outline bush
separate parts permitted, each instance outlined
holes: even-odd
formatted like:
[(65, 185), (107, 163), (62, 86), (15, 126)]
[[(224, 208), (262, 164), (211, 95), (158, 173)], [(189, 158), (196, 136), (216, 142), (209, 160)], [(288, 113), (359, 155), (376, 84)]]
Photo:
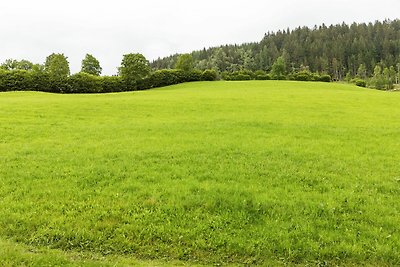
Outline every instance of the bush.
[(251, 80), (251, 76), (247, 74), (240, 73), (238, 74), (235, 76), (234, 75), (234, 80), (239, 81), (244, 81)]
[(317, 73), (313, 73), (309, 71), (306, 70), (298, 72), (289, 74), (288, 77), (289, 80), (304, 81), (313, 81), (330, 82), (331, 80), (331, 76), (326, 74), (320, 75)]
[(311, 73), (310, 77), (310, 81), (321, 81), (321, 76), (317, 73)]
[(60, 77), (56, 78), (54, 77), (50, 77), (49, 82), (49, 92), (58, 93), (71, 93), (72, 90), (68, 81), (68, 77)]
[(153, 88), (153, 82), (151, 76), (150, 76), (143, 79), (136, 81), (136, 90), (145, 90)]
[(315, 78), (312, 75), (312, 73), (308, 71), (303, 71), (296, 73), (292, 74), (293, 79), (297, 81), (311, 81)]
[(50, 75), (46, 73), (34, 71), (29, 73), (31, 82), (31, 86), (33, 91), (37, 91), (52, 92), (50, 85)]
[(189, 72), (181, 70), (175, 69), (165, 69), (156, 71), (149, 76), (148, 80), (140, 81), (138, 87), (139, 90), (147, 89), (157, 87), (167, 86), (185, 82), (200, 81), (204, 80), (203, 78), (203, 74), (201, 71), (195, 70)]
[(249, 79), (252, 80), (255, 78), (255, 74), (254, 72), (250, 70), (245, 69), (238, 72), (243, 75), (247, 75), (251, 78)]
[(67, 80), (68, 86), (66, 90), (71, 90), (69, 91), (64, 91), (64, 93), (100, 93), (103, 91), (101, 79), (100, 77), (85, 73), (81, 72), (70, 76)]
[(122, 78), (118, 76), (104, 76), (100, 78), (102, 90), (103, 93), (115, 92), (119, 92), (126, 91), (126, 87), (124, 83)]
[(271, 78), (271, 76), (265, 72), (261, 70), (259, 70), (255, 72), (254, 75), (254, 79), (257, 80), (270, 80)]
[(269, 74), (265, 74), (263, 75), (256, 75), (255, 79), (258, 80), (271, 80), (271, 76)]
[(176, 84), (182, 81), (183, 79), (183, 71), (176, 70), (164, 69), (165, 70), (160, 70), (156, 71), (150, 75), (151, 84), (155, 87), (159, 87), (171, 85)]
[(4, 70), (0, 71), (0, 91), (26, 91), (33, 90), (32, 81), (31, 77), (28, 71), (24, 70), (21, 70), (3, 71)]
[(198, 70), (193, 70), (189, 72), (184, 72), (185, 76), (186, 75), (183, 82), (201, 81), (203, 80), (202, 72)]
[(213, 81), (217, 80), (218, 76), (217, 72), (215, 70), (209, 69), (207, 70), (205, 70), (202, 74), (202, 80), (205, 81)]
[(357, 79), (353, 80), (353, 83), (358, 86), (361, 87), (365, 87), (367, 86), (367, 82), (364, 80), (360, 79)]
[(222, 76), (224, 80), (231, 81), (241, 81), (252, 80), (254, 75), (254, 73), (250, 71), (244, 70), (240, 71), (236, 71), (231, 73), (226, 72), (222, 73)]
[(324, 74), (320, 76), (319, 81), (324, 82), (331, 82), (332, 80), (331, 76), (327, 74)]

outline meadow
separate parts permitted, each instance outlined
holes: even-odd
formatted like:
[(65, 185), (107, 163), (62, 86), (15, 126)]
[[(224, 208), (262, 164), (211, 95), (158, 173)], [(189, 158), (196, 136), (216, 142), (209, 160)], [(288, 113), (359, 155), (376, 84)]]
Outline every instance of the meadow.
[(391, 266), (400, 264), (400, 94), (366, 89), (344, 84), (279, 81), (253, 81), (249, 82), (196, 82), (145, 91), (105, 94), (68, 95), (33, 92), (14, 92), (0, 93), (0, 265), (22, 265), (53, 266), (57, 264), (74, 266), (121, 265), (237, 264), (254, 265), (368, 265)]

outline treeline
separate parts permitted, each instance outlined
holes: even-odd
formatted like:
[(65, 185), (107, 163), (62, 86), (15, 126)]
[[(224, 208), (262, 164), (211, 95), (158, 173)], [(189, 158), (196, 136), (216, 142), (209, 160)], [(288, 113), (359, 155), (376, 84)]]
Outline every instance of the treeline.
[(102, 69), (97, 59), (89, 54), (82, 60), (82, 67), (80, 72), (72, 75), (70, 75), (69, 63), (66, 56), (62, 54), (53, 54), (47, 57), (46, 62), (42, 65), (38, 64), (34, 64), (26, 60), (17, 61), (9, 59), (0, 65), (0, 91), (39, 91), (59, 93), (101, 93), (143, 90), (186, 82), (197, 81), (211, 81), (216, 80), (218, 76), (216, 71), (212, 70), (199, 71), (195, 69), (177, 64), (177, 69), (152, 70), (149, 62), (142, 54), (130, 54), (124, 55), (117, 76), (100, 76)]
[(331, 82), (331, 76), (327, 74), (314, 73), (305, 68), (297, 71), (288, 72), (286, 64), (283, 55), (276, 60), (272, 66), (270, 71), (268, 72), (261, 70), (254, 71), (244, 69), (239, 71), (235, 71), (231, 72), (225, 71), (221, 73), (221, 79), (229, 81), (259, 80), (285, 80), (308, 81)]
[[(214, 69), (222, 73), (226, 72), (233, 73), (245, 70), (270, 72), (274, 64), (279, 57), (283, 57), (288, 73), (297, 73), (305, 70), (315, 73), (329, 74), (335, 81), (358, 78), (366, 80), (375, 75), (376, 65), (380, 68), (383, 76), (384, 69), (394, 69), (398, 74), (400, 70), (400, 20), (386, 20), (382, 22), (354, 24), (322, 25), (314, 28), (302, 27), (264, 34), (264, 38), (259, 42), (240, 45), (226, 45), (192, 52), (195, 69)], [(180, 55), (174, 55), (169, 57), (156, 60), (150, 64), (156, 69), (172, 68)]]
[(344, 24), (310, 28), (306, 27), (269, 33), (258, 43), (251, 43), (240, 45), (229, 45), (195, 51), (190, 54), (176, 55), (157, 60), (151, 63), (142, 54), (130, 54), (124, 55), (116, 76), (101, 76), (102, 69), (98, 60), (88, 53), (83, 60), (80, 73), (71, 75), (67, 57), (63, 54), (53, 54), (47, 57), (44, 64), (35, 64), (25, 60), (17, 60), (9, 59), (0, 65), (0, 91), (32, 90), (63, 93), (96, 93), (141, 90), (193, 81), (209, 81), (221, 79), (234, 81), (245, 80), (284, 80), (317, 81), (325, 82), (346, 80), (359, 86), (390, 90), (400, 81), (400, 20), (380, 22), (348, 25)]
[(70, 75), (69, 63), (67, 57), (63, 54), (50, 54), (43, 65), (32, 63), (26, 60), (17, 61), (9, 59), (0, 65), (0, 91), (39, 91), (59, 93), (103, 93), (142, 90), (194, 81), (212, 81), (222, 79), (230, 81), (251, 80), (282, 80), (287, 79), (305, 81), (318, 81), (331, 82), (331, 77), (326, 74), (311, 73), (307, 70), (289, 74), (283, 57), (279, 57), (273, 65), (270, 72), (245, 70), (233, 72), (219, 72), (213, 69), (199, 70), (195, 68), (193, 56), (189, 54), (179, 55), (173, 69), (152, 70), (148, 60), (142, 54), (130, 54), (124, 55), (117, 76), (101, 76), (102, 69), (98, 60), (88, 53), (82, 61), (81, 72)]

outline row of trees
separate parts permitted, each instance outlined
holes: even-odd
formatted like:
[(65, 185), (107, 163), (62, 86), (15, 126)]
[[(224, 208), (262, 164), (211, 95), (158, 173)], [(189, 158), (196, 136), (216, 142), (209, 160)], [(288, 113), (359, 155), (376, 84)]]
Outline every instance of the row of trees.
[[(39, 72), (45, 72), (49, 74), (54, 77), (66, 77), (70, 75), (70, 71), (68, 59), (64, 54), (57, 54), (53, 53), (47, 57), (44, 64), (35, 64), (27, 60), (23, 60), (19, 61), (14, 59), (8, 59), (0, 65), (0, 69), (9, 71), (20, 70)], [(82, 61), (81, 73), (86, 73), (91, 75), (100, 76), (102, 69), (98, 60), (93, 56), (88, 53)]]
[(263, 71), (253, 72), (249, 70), (229, 73), (229, 72), (218, 73), (216, 70), (206, 70), (202, 71), (195, 68), (194, 60), (192, 54), (184, 54), (179, 56), (174, 69), (167, 69), (154, 71), (151, 67), (149, 62), (142, 54), (130, 54), (124, 55), (120, 66), (118, 69), (118, 75), (110, 77), (104, 76), (100, 76), (102, 69), (99, 62), (94, 56), (87, 54), (82, 61), (81, 70), (79, 73), (70, 75), (70, 71), (68, 59), (64, 54), (57, 54), (53, 53), (47, 57), (43, 65), (38, 64), (34, 64), (26, 60), (19, 61), (10, 59), (0, 65), (0, 87), (0, 91), (15, 90), (37, 90), (53, 92), (73, 93), (88, 92), (86, 93), (114, 92), (130, 90), (141, 90), (156, 87), (191, 81), (210, 81), (218, 79), (231, 80), (266, 80), (273, 79), (282, 80), (287, 78), (295, 80), (324, 81), (330, 81), (330, 75), (307, 74), (303, 72), (302, 75), (292, 74), (289, 78), (285, 63), (284, 57), (279, 57), (273, 65), (271, 72), (267, 73)]
[[(88, 53), (82, 61), (81, 72), (70, 76), (68, 59), (62, 54), (50, 54), (43, 65), (35, 64), (25, 60), (6, 60), (0, 67), (0, 87), (0, 91), (13, 90), (35, 90), (70, 93), (87, 93), (114, 92), (132, 90), (140, 90), (190, 81), (209, 81), (220, 79), (237, 81), (242, 80), (283, 80), (316, 81), (331, 82), (331, 76), (327, 74), (321, 74), (317, 72), (311, 72), (308, 67), (303, 66), (297, 71), (290, 70), (286, 63), (285, 55), (280, 56), (273, 64), (269, 72), (261, 70), (253, 71), (244, 69), (231, 72), (226, 71), (219, 73), (214, 70), (208, 70), (202, 71), (195, 69), (195, 62), (191, 54), (184, 54), (179, 56), (175, 65), (175, 69), (166, 69), (153, 71), (147, 59), (142, 54), (130, 54), (124, 55), (118, 71), (118, 76), (109, 77), (105, 76), (100, 77), (102, 69), (98, 60)], [(349, 72), (346, 77), (349, 82), (353, 82), (360, 86), (369, 86), (379, 89), (392, 89), (394, 83), (399, 81), (399, 74), (393, 67), (383, 68), (378, 64), (375, 69), (373, 77), (367, 80), (367, 70), (361, 63), (354, 78)]]
[[(70, 71), (68, 59), (64, 54), (59, 54), (53, 53), (47, 57), (44, 64), (35, 64), (27, 60), (23, 60), (19, 61), (14, 59), (8, 59), (0, 65), (0, 70), (13, 71), (20, 70), (36, 72), (44, 72), (55, 78), (64, 78), (70, 76)], [(122, 77), (126, 80), (132, 83), (148, 76), (153, 70), (148, 60), (141, 54), (124, 54), (120, 67), (118, 69), (118, 76)], [(101, 75), (102, 69), (98, 60), (92, 54), (86, 54), (85, 58), (82, 61), (80, 73), (85, 73), (90, 75), (99, 76)], [(190, 72), (194, 70), (193, 60), (192, 56), (188, 54), (184, 54), (178, 58), (175, 68), (183, 71)]]
[(243, 69), (239, 71), (230, 72), (226, 71), (221, 73), (221, 78), (225, 80), (232, 80), (236, 81), (241, 80), (287, 80), (308, 81), (312, 81), (331, 82), (331, 76), (327, 74), (313, 73), (308, 68), (303, 68), (297, 71), (293, 72), (289, 72), (285, 63), (284, 57), (282, 56), (276, 60), (272, 66), (270, 71), (268, 72), (261, 70), (254, 71)]
[[(397, 65), (400, 61), (400, 20), (366, 23), (348, 25), (344, 23), (330, 26), (323, 25), (312, 28), (305, 27), (274, 32), (265, 34), (264, 38), (259, 42), (240, 45), (226, 45), (192, 52), (195, 69), (214, 69), (220, 72), (234, 72), (246, 70), (254, 71), (261, 70), (269, 73), (279, 57), (283, 57), (288, 73), (296, 73), (306, 69), (311, 72), (331, 75), (333, 80), (344, 80), (349, 77), (357, 77), (360, 66), (364, 66), (365, 78), (375, 76), (375, 68), (378, 64), (382, 70), (393, 67), (399, 73)], [(154, 69), (173, 68), (178, 60), (179, 55), (174, 55), (158, 59), (151, 63)]]
[(369, 80), (368, 78), (368, 83), (369, 87), (372, 87), (377, 89), (381, 89), (390, 90), (394, 88), (394, 84), (399, 84), (400, 82), (400, 63), (398, 64), (397, 65), (397, 73), (396, 70), (393, 66), (387, 67), (382, 68), (382, 66), (378, 65), (375, 66), (373, 75)]

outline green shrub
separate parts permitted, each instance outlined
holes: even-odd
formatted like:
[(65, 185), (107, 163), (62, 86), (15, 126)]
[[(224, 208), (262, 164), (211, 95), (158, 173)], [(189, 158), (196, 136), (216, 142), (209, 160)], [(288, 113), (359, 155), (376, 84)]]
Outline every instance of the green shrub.
[(254, 79), (257, 80), (270, 80), (271, 78), (271, 76), (264, 71), (260, 70), (257, 70), (254, 74)]
[(217, 80), (218, 76), (218, 74), (215, 70), (211, 69), (207, 69), (209, 70), (205, 70), (202, 74), (202, 80), (205, 81), (213, 81)]
[(50, 76), (48, 73), (36, 71), (33, 71), (28, 74), (31, 76), (31, 82), (32, 90), (37, 91), (52, 92), (52, 90), (50, 86)]
[(320, 75), (318, 73), (314, 73), (307, 70), (304, 70), (302, 71), (289, 74), (287, 78), (290, 80), (303, 81), (314, 81), (329, 82), (331, 81), (331, 77), (330, 76), (326, 74)]
[(256, 75), (255, 79), (258, 80), (271, 80), (271, 76), (269, 74), (265, 74), (263, 75)]
[(241, 81), (252, 80), (254, 75), (254, 73), (250, 71), (246, 70), (241, 70), (243, 71), (237, 71), (229, 73), (227, 72), (222, 73), (222, 76), (224, 80), (231, 81)]
[(100, 78), (102, 90), (103, 93), (115, 92), (119, 92), (126, 91), (126, 87), (124, 83), (122, 78), (118, 76), (104, 76)]
[(293, 76), (294, 80), (299, 81), (312, 81), (313, 79), (312, 73), (308, 71), (300, 71), (302, 72), (294, 73)]
[(189, 72), (184, 72), (184, 74), (185, 76), (183, 81), (181, 82), (188, 82), (197, 81), (201, 81), (203, 77), (202, 74), (203, 73), (199, 70), (193, 70)]
[(320, 81), (321, 77), (318, 73), (311, 73), (310, 77), (310, 81)]
[(222, 73), (221, 71), (221, 76), (222, 80), (226, 80), (226, 81), (230, 80), (230, 76), (229, 72), (225, 71), (223, 71)]
[(152, 76), (150, 76), (143, 79), (136, 81), (136, 90), (145, 90), (153, 88), (154, 85), (153, 84)]
[(198, 70), (194, 70), (189, 72), (181, 70), (175, 69), (165, 69), (156, 71), (149, 76), (149, 78), (138, 82), (138, 89), (140, 90), (152, 88), (172, 85), (180, 83), (204, 80), (202, 72)]
[(331, 76), (327, 74), (324, 74), (319, 77), (319, 81), (324, 82), (331, 82), (332, 80)]
[(245, 69), (238, 72), (243, 75), (247, 75), (250, 76), (250, 80), (253, 80), (255, 78), (255, 74), (254, 72), (250, 70)]
[(367, 82), (365, 80), (361, 79), (356, 79), (355, 81), (354, 79), (354, 84), (360, 87), (365, 87), (367, 86)]
[(251, 80), (251, 76), (247, 74), (239, 73), (239, 74), (235, 76), (235, 80), (238, 81), (244, 81)]
[(183, 75), (183, 71), (177, 70), (163, 69), (165, 70), (160, 70), (156, 71), (150, 75), (151, 82), (154, 88), (155, 87), (159, 87), (171, 85), (176, 84), (182, 81), (183, 80), (182, 75)]
[(72, 75), (67, 79), (69, 92), (65, 91), (63, 92), (68, 93), (100, 93), (103, 91), (102, 88), (102, 84), (101, 79), (100, 77), (85, 73), (81, 72), (76, 74)]
[(31, 76), (30, 76), (28, 71), (24, 70), (14, 70), (10, 71), (6, 71), (2, 72), (1, 81), (2, 79), (1, 85), (2, 91), (26, 91), (33, 90), (32, 85)]
[(54, 77), (50, 76), (49, 83), (49, 88), (50, 88), (49, 92), (58, 93), (71, 93), (71, 89), (70, 85), (68, 81), (68, 77)]
[(8, 86), (7, 85), (7, 76), (9, 72), (9, 71), (0, 68), (0, 92), (10, 91)]

